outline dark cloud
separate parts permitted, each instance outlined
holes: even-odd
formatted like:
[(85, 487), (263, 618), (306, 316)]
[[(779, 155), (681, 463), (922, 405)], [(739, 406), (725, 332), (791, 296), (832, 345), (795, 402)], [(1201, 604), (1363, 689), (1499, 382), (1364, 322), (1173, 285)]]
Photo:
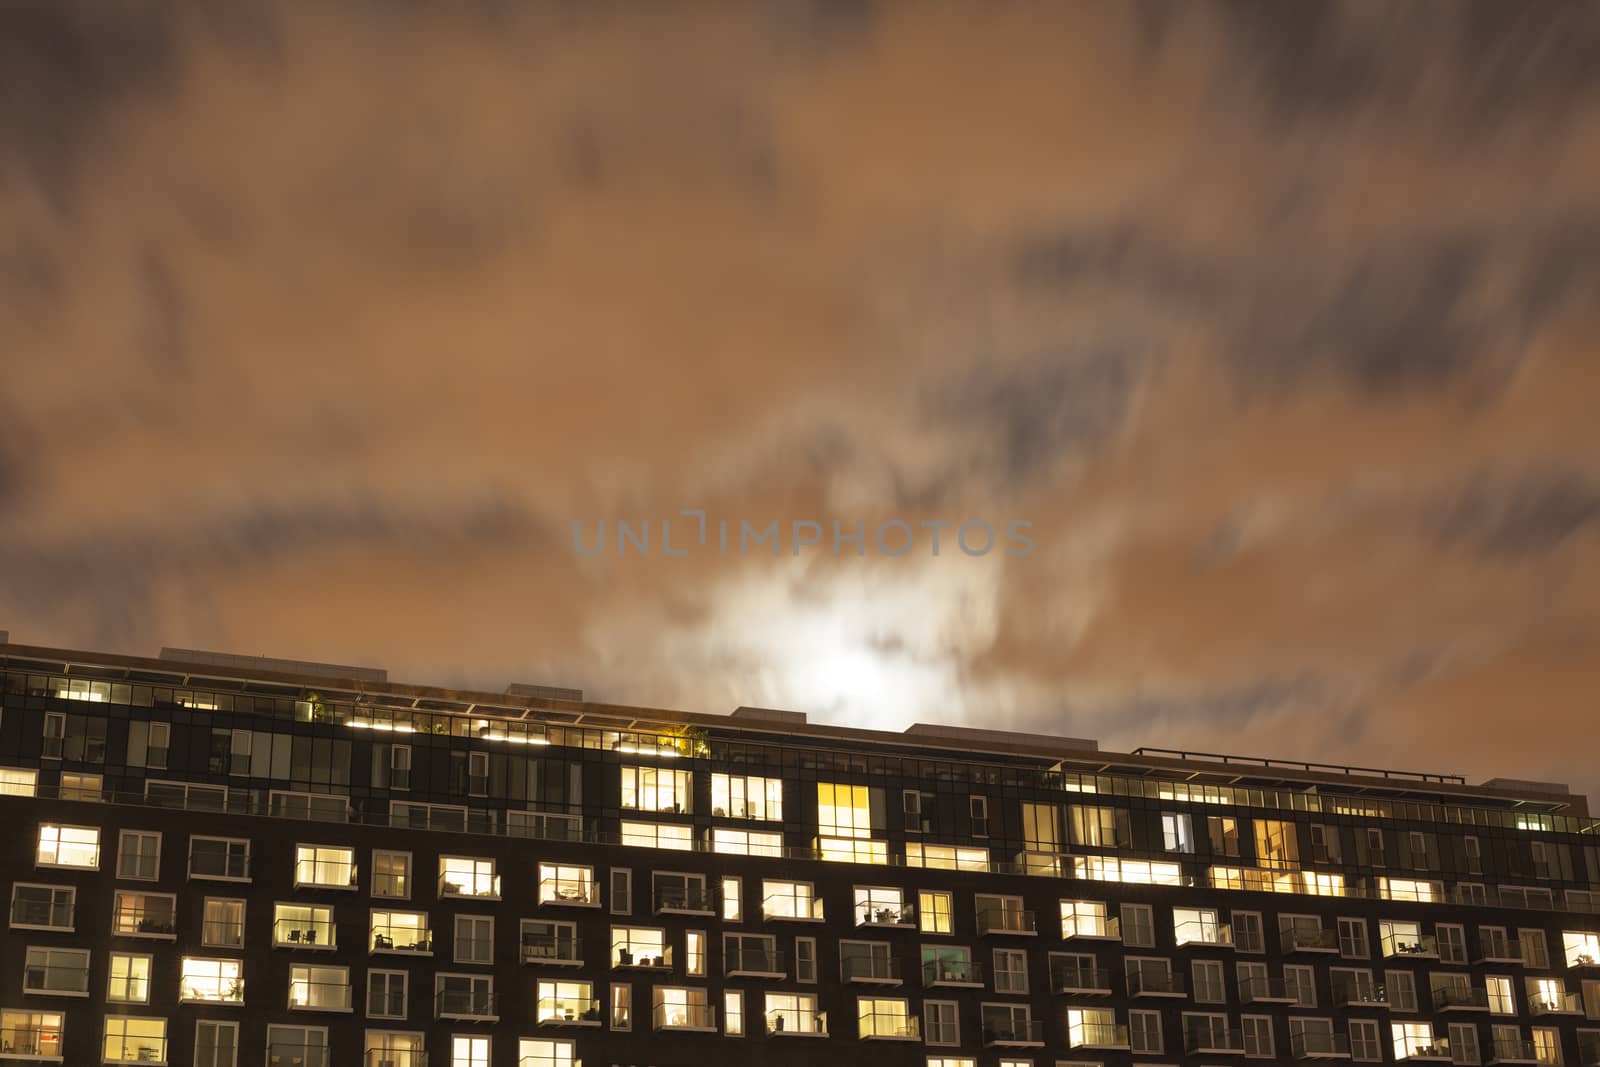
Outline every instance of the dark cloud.
[(1600, 488), (1591, 474), (1570, 471), (1536, 472), (1520, 476), (1484, 476), (1473, 480), (1461, 493), (1434, 511), (1433, 518), (1442, 539), (1448, 543), (1465, 543), (1495, 555), (1520, 557), (1549, 553), (1575, 537), (1600, 527)]

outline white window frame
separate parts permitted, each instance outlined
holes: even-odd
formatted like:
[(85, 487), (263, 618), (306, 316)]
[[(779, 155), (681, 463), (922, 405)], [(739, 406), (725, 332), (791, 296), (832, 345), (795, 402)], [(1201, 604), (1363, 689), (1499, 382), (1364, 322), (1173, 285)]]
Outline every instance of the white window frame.
[[(410, 972), (402, 970), (368, 968), (367, 975), (366, 997), (364, 1003), (364, 1015), (370, 1019), (393, 1020), (403, 1020), (409, 1017)], [(375, 980), (380, 977), (384, 979), (386, 999), (388, 994), (392, 994), (394, 982), (397, 977), (401, 988), (401, 1005), (399, 1013), (373, 1012), (372, 1008)]]
[[(452, 959), (455, 964), (466, 965), (493, 966), (495, 951), (495, 919), (494, 915), (464, 914), (452, 914)], [(464, 921), (476, 928), (479, 923), (488, 923), (488, 959), (463, 958), (462, 953), (463, 940), (461, 936), (461, 925)], [(469, 940), (475, 943), (483, 942), (481, 937), (475, 937)]]
[[(159, 882), (162, 853), (162, 833), (158, 831), (128, 828), (118, 830), (118, 851), (116, 869), (116, 881)], [(149, 876), (136, 873), (127, 873), (124, 869), (124, 863), (131, 858), (137, 863), (144, 859), (144, 850), (140, 845), (154, 839), (155, 872)], [(133, 853), (129, 851), (130, 841), (135, 847)]]

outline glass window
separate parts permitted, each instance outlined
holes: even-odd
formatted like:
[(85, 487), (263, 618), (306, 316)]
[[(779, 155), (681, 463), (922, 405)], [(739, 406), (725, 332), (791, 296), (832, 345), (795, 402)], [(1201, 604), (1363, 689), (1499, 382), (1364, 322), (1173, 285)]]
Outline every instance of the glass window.
[(202, 944), (214, 947), (241, 948), (243, 944), (245, 901), (237, 899), (206, 897), (203, 906)]
[(29, 797), (36, 795), (37, 771), (31, 769), (0, 767), (0, 795), (22, 796)]
[(541, 863), (539, 867), (540, 877), (540, 903), (585, 906), (598, 906), (599, 902), (594, 881), (593, 867)]
[(923, 933), (948, 934), (953, 933), (952, 895), (949, 891), (921, 890), (918, 895), (918, 910), (919, 928)]
[(761, 832), (715, 826), (712, 831), (712, 849), (715, 853), (729, 855), (748, 855), (781, 857), (785, 854), (782, 834), (775, 832)]
[(813, 983), (817, 982), (816, 965), (816, 939), (811, 937), (796, 937), (795, 942), (795, 976), (797, 981), (803, 983)]
[[(518, 1067), (574, 1067), (578, 1062), (574, 1042), (569, 1040), (534, 1039), (522, 1038), (519, 1043), (518, 1058), (517, 1063)], [(412, 1067), (412, 1065), (402, 1064), (396, 1067)]]
[(385, 850), (373, 850), (372, 897), (408, 900), (411, 892), (410, 876), (412, 860), (411, 853)]
[(629, 915), (632, 911), (631, 903), (632, 893), (631, 869), (612, 868), (610, 872), (610, 912), (616, 915)]
[(36, 865), (43, 867), (64, 867), (94, 869), (99, 867), (99, 852), (100, 830), (94, 827), (68, 826), (46, 823), (39, 826)]
[(135, 830), (122, 830), (119, 834), (119, 845), (117, 869), (117, 879), (154, 881), (159, 878), (159, 866), (161, 846), (161, 836), (159, 832)]
[(451, 1058), (449, 1067), (490, 1067), (490, 1038), (457, 1034), (450, 1037)]
[(454, 920), (454, 959), (456, 963), (477, 964), (492, 964), (494, 955), (493, 918), (489, 916), (455, 915)]
[(250, 877), (250, 841), (243, 839), (219, 838), (190, 835), (189, 843), (189, 875), (191, 879), (234, 881), (248, 881)]
[(296, 851), (295, 884), (299, 886), (346, 889), (355, 887), (357, 875), (353, 848), (309, 845), (298, 845)]
[(692, 773), (687, 770), (641, 766), (623, 766), (621, 770), (622, 787), (621, 805), (624, 809), (648, 811), (688, 813), (692, 811)]
[(269, 1025), (267, 1029), (267, 1067), (329, 1067), (326, 1027)]
[(1024, 994), (1028, 992), (1027, 955), (1024, 950), (1004, 948), (1000, 948), (993, 951), (994, 971), (994, 988), (997, 993)]
[[(873, 836), (874, 821), (872, 817), (872, 790), (866, 786), (829, 783), (818, 783), (818, 821), (819, 835), (847, 838), (869, 838)], [(883, 825), (880, 817), (878, 824)]]
[(442, 856), (439, 861), (439, 896), (444, 897), (462, 897), (500, 899), (500, 880), (494, 859)]
[(113, 932), (119, 936), (142, 937), (172, 940), (176, 937), (176, 898), (174, 894), (125, 891), (118, 890), (114, 895)]
[(729, 990), (724, 993), (724, 1033), (729, 1036), (743, 1036), (744, 1032), (743, 1009), (743, 992), (736, 990)]
[(238, 1044), (238, 1024), (230, 1021), (201, 1020), (196, 1023), (195, 1050), (195, 1067), (235, 1067)]
[(1163, 836), (1163, 847), (1165, 851), (1174, 852), (1193, 853), (1195, 849), (1191, 817), (1188, 813), (1163, 813), (1161, 817)]
[(10, 925), (14, 928), (47, 930), (72, 931), (74, 926), (75, 887), (19, 883), (13, 883), (13, 893)]
[(102, 1061), (110, 1063), (163, 1064), (167, 1062), (166, 1020), (162, 1018), (145, 1018), (113, 1015), (105, 1017)]
[(151, 956), (112, 951), (110, 955), (108, 1001), (116, 1003), (148, 1004)]
[(23, 992), (44, 995), (88, 995), (88, 973), (90, 952), (85, 949), (30, 947), (26, 950), (24, 970)]
[(1131, 947), (1153, 948), (1155, 944), (1153, 910), (1150, 905), (1138, 904), (1123, 904), (1121, 908), (1121, 932), (1124, 943)]
[(956, 1045), (960, 1044), (958, 1006), (956, 1002), (930, 1000), (924, 1003), (925, 1043), (932, 1045)]
[(712, 777), (712, 816), (777, 821), (782, 821), (783, 784), (780, 778), (734, 775), (714, 773)]
[(537, 1022), (556, 1021), (561, 1020), (571, 1022), (590, 1020), (599, 1021), (599, 1006), (592, 995), (592, 982), (576, 980), (541, 980), (537, 983), (536, 1014)]
[(916, 1021), (909, 1013), (908, 1002), (901, 998), (873, 997), (858, 997), (858, 1035), (863, 1038), (915, 1039), (918, 1035)]
[(632, 1029), (632, 985), (628, 983), (613, 983), (611, 987), (611, 1017), (610, 1028), (614, 1031), (627, 1031)]
[(367, 1016), (374, 1018), (386, 1018), (401, 1019), (408, 1015), (408, 973), (403, 971), (369, 970), (368, 978)]
[(0, 1035), (11, 1047), (14, 1054), (23, 1057), (33, 1056), (38, 1058), (61, 1059), (63, 1016), (60, 1012), (5, 1010), (0, 1013)]
[(724, 921), (737, 922), (743, 920), (742, 896), (742, 880), (736, 876), (724, 876), (721, 880), (723, 903), (722, 913)]
[(763, 905), (763, 916), (768, 919), (788, 919), (812, 921), (821, 921), (823, 917), (823, 902), (814, 896), (814, 888), (811, 883), (768, 879), (762, 881)]
[(677, 1029), (710, 1030), (716, 1027), (714, 1007), (709, 1003), (709, 992), (703, 988), (656, 987), (653, 992), (653, 1016), (656, 1029)]
[(336, 928), (333, 921), (332, 907), (317, 905), (281, 904), (274, 905), (274, 921), (273, 944), (281, 946), (298, 946), (330, 949), (336, 947)]
[(1134, 1010), (1129, 1012), (1129, 1031), (1131, 1047), (1134, 1052), (1161, 1053), (1164, 1047), (1160, 1012)]
[(296, 1010), (327, 1011), (351, 1011), (352, 1001), (348, 967), (343, 967), (296, 964), (290, 967), (288, 1008)]
[(690, 930), (685, 932), (685, 975), (702, 978), (706, 973), (706, 935), (704, 931)]
[(492, 977), (485, 975), (459, 974), (436, 974), (435, 979), (435, 1000), (438, 1018), (496, 1019), (497, 1008)]
[(241, 960), (233, 959), (183, 957), (180, 966), (180, 1000), (186, 1002), (244, 1003), (244, 983)]
[(432, 952), (430, 920), (426, 912), (375, 910), (371, 913), (370, 952), (428, 954)]

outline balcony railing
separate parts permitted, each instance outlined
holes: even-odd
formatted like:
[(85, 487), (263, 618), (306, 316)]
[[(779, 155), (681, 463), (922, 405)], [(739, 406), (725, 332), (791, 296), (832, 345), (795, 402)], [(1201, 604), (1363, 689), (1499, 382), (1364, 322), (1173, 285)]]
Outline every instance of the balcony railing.
[(1055, 962), (1051, 966), (1051, 986), (1054, 993), (1109, 995), (1112, 991), (1109, 969)]
[(1171, 971), (1134, 969), (1129, 971), (1127, 977), (1130, 997), (1181, 997), (1187, 995), (1185, 975)]
[(581, 906), (592, 906), (598, 903), (598, 895), (594, 884), (591, 880), (551, 878), (540, 881), (540, 903)]
[(1090, 940), (1121, 940), (1120, 917), (1107, 917), (1075, 916), (1063, 920), (1063, 939), (1069, 941), (1077, 939)]
[(1294, 1057), (1298, 1059), (1331, 1058), (1347, 1058), (1352, 1054), (1348, 1034), (1314, 1030), (1291, 1034), (1291, 1050)]
[(1474, 988), (1456, 988), (1447, 986), (1433, 988), (1432, 993), (1434, 1008), (1441, 1011), (1454, 1010), (1487, 1011), (1489, 1007), (1487, 990)]
[(62, 1055), (62, 1036), (59, 1030), (35, 1028), (0, 1028), (0, 1055), (10, 1058), (23, 1058), (60, 1059)]
[(1240, 998), (1243, 1003), (1295, 1003), (1299, 1000), (1295, 992), (1283, 978), (1253, 977), (1239, 981)]
[(1521, 945), (1517, 939), (1502, 939), (1498, 941), (1489, 939), (1480, 942), (1480, 951), (1474, 962), (1481, 963), (1508, 963), (1521, 964), (1523, 960)]
[(1125, 1024), (1101, 1023), (1085, 1023), (1068, 1026), (1068, 1047), (1126, 1049), (1130, 1047), (1128, 1028)]
[(654, 1005), (653, 1014), (654, 1029), (658, 1031), (668, 1030), (713, 1031), (717, 1028), (717, 1014), (714, 1004), (671, 1004), (659, 1002)]
[(438, 991), (435, 998), (436, 1018), (441, 1019), (492, 1021), (498, 1019), (498, 994), (481, 987), (464, 989), (443, 989)]
[(431, 928), (389, 924), (374, 927), (371, 931), (371, 951), (376, 952), (403, 954), (409, 953), (420, 954), (432, 954)]
[(966, 960), (933, 960), (922, 963), (923, 984), (927, 986), (982, 986), (984, 982), (984, 967), (982, 962)]
[(525, 935), (521, 944), (521, 959), (524, 964), (573, 965), (582, 965), (582, 940), (578, 938), (529, 935)]
[(251, 877), (250, 856), (198, 849), (190, 852), (188, 872), (190, 878), (242, 881), (248, 881)]
[[(383, 1048), (367, 1048), (362, 1067), (428, 1067), (428, 1054), (422, 1050)], [(575, 1060), (572, 1067), (580, 1067)]]
[(920, 1039), (920, 1019), (915, 1016), (891, 1013), (866, 1013), (858, 1016), (858, 1031), (861, 1039), (880, 1039), (913, 1041)]
[(167, 1062), (168, 1043), (164, 1037), (142, 1037), (105, 1038), (101, 1063), (163, 1063)]
[(770, 1035), (820, 1036), (826, 1037), (828, 1033), (826, 1012), (803, 1009), (769, 1011), (764, 1017), (765, 1031)]
[(1030, 935), (1037, 933), (1036, 912), (1029, 910), (1023, 910), (992, 908), (978, 912), (977, 917), (978, 930), (980, 934), (996, 933)]
[(1432, 935), (1412, 935), (1398, 936), (1383, 939), (1382, 946), (1384, 956), (1388, 958), (1403, 957), (1438, 958), (1437, 939)]
[(1422, 1041), (1405, 1041), (1396, 1051), (1398, 1060), (1402, 1061), (1451, 1060), (1450, 1043), (1448, 1038), (1435, 1036)]
[(897, 958), (878, 955), (860, 955), (840, 956), (841, 979), (847, 982), (898, 984), (902, 981), (901, 961)]
[(1217, 1029), (1209, 1027), (1193, 1027), (1185, 1030), (1185, 1044), (1187, 1052), (1204, 1054), (1215, 1053), (1242, 1053), (1244, 1049), (1243, 1033), (1239, 1030)]
[(274, 923), (274, 944), (279, 945), (302, 945), (325, 948), (335, 948), (334, 925), (330, 920), (300, 919), (277, 919)]
[(1030, 1020), (999, 1018), (991, 1018), (983, 1020), (983, 1039), (985, 1047), (1002, 1046), (1031, 1046), (1044, 1044), (1043, 1020)]
[(762, 903), (762, 913), (764, 918), (768, 920), (820, 922), (826, 917), (823, 902), (820, 898), (805, 899), (786, 894), (776, 894), (765, 897)]
[(1189, 920), (1175, 925), (1175, 940), (1178, 947), (1194, 946), (1205, 947), (1234, 947), (1231, 925), (1206, 921)]
[(915, 907), (909, 904), (891, 905), (873, 905), (869, 903), (857, 903), (855, 913), (857, 926), (893, 927), (913, 927), (915, 923)]
[(1531, 1040), (1503, 1038), (1494, 1038), (1490, 1045), (1488, 1064), (1530, 1064), (1539, 1062), (1535, 1045)]
[(1285, 954), (1300, 953), (1338, 953), (1339, 947), (1337, 931), (1329, 929), (1314, 929), (1295, 927), (1289, 927), (1281, 931), (1280, 940), (1282, 950)]
[(1553, 994), (1535, 994), (1530, 997), (1530, 1004), (1533, 1015), (1561, 1014), (1584, 1015), (1585, 1011), (1582, 995), (1578, 992), (1561, 992)]
[(1335, 1005), (1350, 1007), (1389, 1007), (1386, 989), (1382, 984), (1370, 983), (1363, 985), (1351, 983), (1333, 986), (1333, 997)]
[(291, 978), (288, 1005), (290, 1009), (313, 1011), (350, 1011), (352, 1003), (352, 986), (348, 983), (310, 982)]
[(545, 997), (536, 1002), (536, 1019), (540, 1025), (599, 1026), (601, 1021), (600, 1002), (593, 997)]
[(35, 901), (24, 899), (19, 896), (14, 900), (11, 912), (11, 924), (16, 925), (70, 931), (72, 927), (72, 915), (68, 909), (47, 901)]
[(654, 893), (654, 910), (656, 914), (717, 915), (717, 899), (715, 894), (704, 889), (691, 887), (657, 887)]
[(490, 876), (469, 876), (458, 872), (454, 873), (446, 871), (439, 875), (438, 895), (442, 898), (485, 899), (495, 900), (500, 899), (501, 885), (501, 876), (497, 874)]
[(288, 1043), (279, 1041), (269, 1043), (266, 1058), (267, 1067), (330, 1067), (330, 1054), (327, 1045), (311, 1045), (300, 1043)]
[(220, 981), (208, 980), (197, 981), (185, 978), (180, 980), (180, 1001), (186, 1003), (243, 1004), (245, 999), (245, 980), (241, 978), (224, 979)]
[(724, 952), (724, 974), (728, 976), (783, 977), (787, 975), (785, 954), (781, 951), (750, 946), (738, 946)]
[(243, 947), (243, 923), (238, 921), (211, 920), (202, 922), (202, 941), (205, 945), (219, 947)]
[(667, 946), (657, 949), (635, 951), (626, 945), (613, 945), (613, 967), (619, 969), (668, 970), (672, 969), (672, 946)]
[(89, 989), (89, 968), (85, 966), (67, 966), (56, 964), (48, 967), (40, 966), (26, 966), (24, 970), (23, 993), (48, 995), (55, 994), (78, 994), (87, 993)]

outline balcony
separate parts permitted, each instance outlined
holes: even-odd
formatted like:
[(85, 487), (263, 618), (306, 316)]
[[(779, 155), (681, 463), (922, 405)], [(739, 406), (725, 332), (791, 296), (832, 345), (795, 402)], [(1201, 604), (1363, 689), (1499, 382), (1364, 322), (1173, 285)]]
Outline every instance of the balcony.
[(273, 1042), (267, 1046), (266, 1067), (330, 1067), (330, 1053), (327, 1045), (310, 1045), (297, 1043)]
[(1097, 941), (1122, 941), (1119, 917), (1106, 917), (1078, 916), (1070, 919), (1064, 919), (1062, 935), (1064, 941), (1084, 940)]
[[(428, 1067), (428, 1053), (419, 1049), (367, 1048), (362, 1067)], [(578, 1061), (573, 1061), (572, 1067), (581, 1067)], [(523, 1062), (530, 1064), (534, 1063), (531, 1058)]]
[(180, 1002), (186, 1004), (207, 1003), (240, 1005), (244, 1003), (245, 995), (245, 980), (241, 978), (216, 979), (185, 977), (180, 977)]
[(931, 987), (968, 987), (981, 988), (984, 984), (984, 968), (982, 963), (968, 960), (932, 960), (922, 964), (923, 985)]
[(601, 1026), (601, 1012), (599, 1000), (591, 997), (547, 997), (538, 999), (535, 1006), (537, 1023), (542, 1026), (587, 1027), (592, 1028)]
[(62, 1057), (62, 1036), (59, 1030), (32, 1027), (0, 1029), (0, 1058), (9, 1059), (61, 1061)]
[(349, 983), (313, 982), (291, 978), (288, 1005), (291, 1010), (349, 1012), (352, 1008), (352, 988)]
[(328, 949), (334, 949), (333, 924), (328, 920), (302, 919), (279, 919), (274, 922), (274, 944), (278, 946), (301, 946)]
[(85, 996), (89, 991), (89, 966), (71, 966), (57, 963), (49, 966), (25, 965), (22, 992), (33, 995)]
[(701, 888), (693, 887), (657, 887), (654, 893), (654, 913), (658, 915), (667, 914), (709, 916), (715, 916), (718, 911), (715, 895)]
[(521, 962), (528, 965), (581, 966), (583, 962), (581, 939), (533, 935), (525, 935), (521, 945)]
[(501, 899), (501, 878), (498, 874), (473, 876), (462, 872), (446, 871), (439, 876), (438, 895), (442, 900), (451, 898), (497, 900)]
[(1480, 1011), (1487, 1012), (1489, 1008), (1487, 989), (1439, 987), (1432, 990), (1434, 1008), (1438, 1011)]
[(1245, 1050), (1242, 1030), (1229, 1030), (1206, 1027), (1195, 1027), (1185, 1031), (1185, 1043), (1186, 1051), (1191, 1054), (1216, 1054), (1243, 1055)]
[(775, 1037), (828, 1037), (826, 1012), (788, 1009), (768, 1012), (763, 1018), (766, 1034)]
[(1073, 1026), (1069, 1021), (1068, 1032), (1068, 1046), (1074, 1048), (1107, 1049), (1119, 1049), (1126, 1050), (1130, 1048), (1128, 1028), (1125, 1024), (1103, 1023), (1080, 1023)]
[(1478, 963), (1509, 964), (1523, 964), (1520, 941), (1502, 939), (1482, 944), (1478, 956), (1473, 962)]
[(432, 955), (431, 931), (425, 927), (393, 926), (383, 926), (372, 929), (371, 953)]
[(1412, 958), (1439, 959), (1436, 938), (1431, 935), (1419, 935), (1383, 939), (1382, 947), (1385, 958)]
[(239, 948), (243, 946), (243, 923), (239, 921), (219, 920), (208, 920), (202, 922), (202, 944), (207, 946)]
[(1582, 995), (1578, 992), (1562, 992), (1553, 994), (1535, 994), (1529, 997), (1533, 1016), (1550, 1015), (1585, 1015), (1585, 1010)]
[(1112, 992), (1109, 969), (1075, 965), (1054, 961), (1050, 967), (1052, 992), (1057, 994), (1103, 996), (1110, 996)]
[(875, 955), (873, 956), (841, 956), (840, 965), (842, 980), (846, 982), (887, 985), (898, 985), (903, 984), (901, 962), (898, 958)]
[(1284, 954), (1310, 953), (1315, 954), (1337, 954), (1340, 949), (1338, 941), (1337, 931), (1329, 929), (1312, 929), (1292, 927), (1281, 931), (1280, 938), (1281, 949)]
[(1187, 996), (1186, 978), (1183, 974), (1169, 971), (1139, 969), (1128, 972), (1127, 978), (1129, 995), (1134, 998), (1183, 998)]
[(613, 961), (613, 968), (652, 971), (670, 971), (672, 967), (672, 947), (667, 945), (664, 949), (636, 954), (628, 946), (614, 946), (615, 957)]
[(594, 883), (590, 880), (550, 878), (540, 881), (539, 901), (544, 904), (585, 907), (596, 907), (599, 902)]
[(1240, 981), (1239, 986), (1240, 998), (1243, 1003), (1276, 1004), (1293, 1004), (1298, 1002), (1298, 997), (1283, 978), (1257, 977)]
[(870, 904), (858, 904), (856, 910), (856, 927), (916, 928), (914, 908), (911, 904), (875, 906)]
[(1030, 936), (1037, 936), (1036, 912), (1029, 910), (989, 909), (977, 913), (977, 925), (979, 934), (1000, 934)]
[(1389, 1008), (1386, 990), (1383, 985), (1369, 983), (1365, 985), (1358, 984), (1338, 985), (1333, 988), (1333, 1000), (1335, 1005), (1350, 1008)]
[(1326, 1031), (1308, 1031), (1291, 1035), (1291, 1051), (1295, 1059), (1347, 1059), (1351, 1057), (1351, 1049), (1348, 1034)]
[(1487, 1064), (1537, 1064), (1539, 1060), (1532, 1040), (1496, 1038), (1491, 1043)]
[(1451, 1061), (1451, 1054), (1448, 1038), (1430, 1037), (1425, 1041), (1414, 1043), (1408, 1040), (1396, 1049), (1396, 1060), (1402, 1062)]
[(472, 988), (446, 989), (439, 990), (435, 997), (436, 1019), (467, 1021), (498, 1021), (498, 995), (488, 990), (485, 985)]
[(992, 1018), (983, 1021), (983, 1042), (985, 1047), (1043, 1047), (1044, 1041), (1043, 1020), (1032, 1020)]
[(858, 1016), (859, 1037), (863, 1040), (882, 1040), (915, 1041), (920, 1040), (920, 1019), (914, 1016), (892, 1013), (868, 1013)]
[(1175, 941), (1178, 948), (1225, 948), (1229, 949), (1234, 948), (1231, 925), (1191, 920), (1175, 925)]
[(724, 976), (729, 977), (749, 977), (781, 979), (787, 977), (785, 954), (779, 950), (748, 946), (739, 946), (724, 951)]
[(675, 1004), (657, 1003), (654, 1008), (654, 1030), (659, 1031), (686, 1031), (715, 1032), (717, 1028), (717, 1018), (715, 1006), (707, 1004)]

